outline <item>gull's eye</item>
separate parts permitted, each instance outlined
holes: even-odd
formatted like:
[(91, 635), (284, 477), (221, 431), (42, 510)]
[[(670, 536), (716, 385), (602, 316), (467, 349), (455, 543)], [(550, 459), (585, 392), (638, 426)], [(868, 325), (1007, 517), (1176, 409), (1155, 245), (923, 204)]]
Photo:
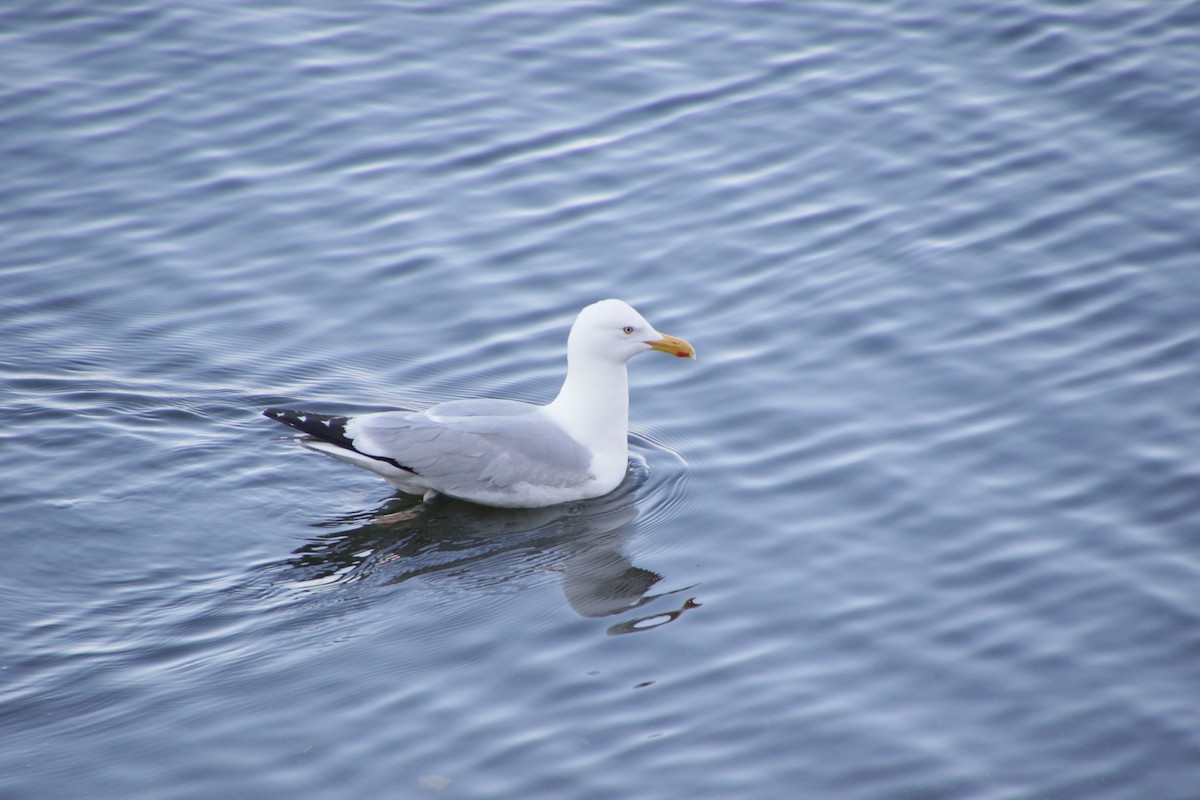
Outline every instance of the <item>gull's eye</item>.
[(629, 335), (634, 332), (634, 327), (627, 325), (622, 328), (624, 334)]

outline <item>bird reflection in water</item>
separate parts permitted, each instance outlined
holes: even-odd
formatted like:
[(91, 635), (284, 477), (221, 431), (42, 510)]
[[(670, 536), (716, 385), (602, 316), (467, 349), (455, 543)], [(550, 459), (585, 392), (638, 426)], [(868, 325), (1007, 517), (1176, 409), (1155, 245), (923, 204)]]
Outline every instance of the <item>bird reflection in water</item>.
[[(639, 511), (635, 503), (636, 480), (627, 477), (626, 483), (606, 497), (560, 506), (537, 509), (496, 509), (443, 498), (418, 506), (397, 506), (395, 499), (375, 513), (342, 518), (321, 525), (339, 529), (299, 547), (290, 560), (298, 584), (307, 587), (364, 580), (382, 585), (398, 584), (416, 578), (432, 579), (460, 590), (485, 589), (548, 571), (561, 574), (561, 587), (570, 607), (582, 617), (599, 618), (625, 613), (656, 604), (660, 606), (693, 587), (651, 593), (663, 576), (634, 565), (622, 550), (632, 534)], [(651, 630), (678, 618), (683, 612), (700, 606), (692, 597), (664, 610), (624, 620), (607, 628), (612, 635)]]

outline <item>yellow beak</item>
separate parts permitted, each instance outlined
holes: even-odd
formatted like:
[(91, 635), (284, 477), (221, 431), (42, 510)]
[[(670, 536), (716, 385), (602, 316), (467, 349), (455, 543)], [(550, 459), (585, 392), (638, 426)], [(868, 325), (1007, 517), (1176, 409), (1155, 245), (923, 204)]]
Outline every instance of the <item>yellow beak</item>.
[(682, 358), (688, 358), (695, 359), (696, 355), (693, 346), (688, 342), (680, 338), (664, 335), (661, 339), (644, 342), (653, 349), (664, 352)]

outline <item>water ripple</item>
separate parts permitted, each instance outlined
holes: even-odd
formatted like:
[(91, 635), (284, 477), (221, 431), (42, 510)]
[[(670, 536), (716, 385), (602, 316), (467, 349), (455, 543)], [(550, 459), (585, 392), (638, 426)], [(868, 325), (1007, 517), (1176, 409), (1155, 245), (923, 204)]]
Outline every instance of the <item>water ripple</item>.
[[(518, 2), (238, 5), (189, 0), (169, 5), (9, 4), (1, 8), (0, 271), (0, 492), (6, 520), (0, 596), (7, 613), (5, 790), (14, 797), (91, 796), (382, 796), (434, 790), (489, 796), (655, 797), (1188, 797), (1197, 783), (1198, 713), (1178, 700), (1195, 688), (1197, 589), (1198, 294), (1196, 9), (1190, 4), (937, 3), (533, 4)], [(630, 479), (612, 497), (526, 515), (445, 502), (404, 520), (411, 504), (371, 477), (285, 448), (258, 409), (288, 400), (356, 412), (486, 394), (546, 402), (561, 379), (565, 332), (579, 306), (613, 294), (629, 299), (660, 327), (697, 343), (697, 363), (633, 363)]]

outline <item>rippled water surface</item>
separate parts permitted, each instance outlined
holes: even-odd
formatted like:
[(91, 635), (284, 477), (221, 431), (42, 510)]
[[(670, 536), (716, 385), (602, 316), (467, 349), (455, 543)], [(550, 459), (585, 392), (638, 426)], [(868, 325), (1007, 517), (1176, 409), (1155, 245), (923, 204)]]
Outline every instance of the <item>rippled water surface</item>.
[[(1197, 798), (1200, 790), (1200, 4), (1185, 2), (626, 2), (17, 2), (0, 7), (0, 603), (0, 794), (7, 798), (415, 797), (708, 798)], [(407, 519), (412, 502), (369, 474), (300, 450), (259, 409), (272, 404), (349, 413), (483, 395), (546, 402), (561, 380), (566, 330), (579, 307), (607, 295), (629, 299), (658, 327), (697, 345), (696, 363), (649, 355), (633, 361), (630, 476), (609, 498), (523, 513), (442, 501)]]

